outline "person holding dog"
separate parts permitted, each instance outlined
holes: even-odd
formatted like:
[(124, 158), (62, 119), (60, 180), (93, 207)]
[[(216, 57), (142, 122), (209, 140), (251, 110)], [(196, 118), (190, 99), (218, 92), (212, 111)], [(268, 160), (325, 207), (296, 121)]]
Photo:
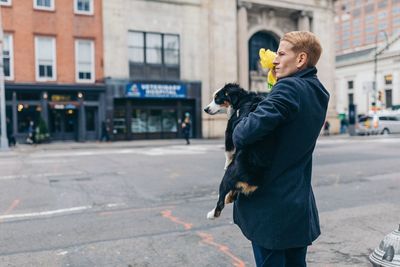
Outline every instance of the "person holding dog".
[(255, 260), (258, 267), (301, 267), (306, 266), (306, 256), (307, 248), (320, 234), (320, 228), (317, 208), (311, 184), (312, 156), (317, 140), (325, 121), (329, 98), (329, 94), (317, 77), (317, 70), (315, 66), (319, 60), (322, 50), (319, 40), (313, 33), (305, 31), (295, 31), (287, 33), (281, 38), (276, 57), (273, 62), (277, 83), (273, 86), (272, 91), (251, 113), (238, 124), (233, 133), (233, 141), (236, 148), (242, 148), (260, 142), (264, 142), (273, 135), (274, 141), (266, 153), (271, 153), (272, 162), (268, 168), (264, 170), (262, 185), (252, 194), (248, 195), (240, 194), (234, 204), (233, 216), (235, 222), (240, 228), (243, 233), (252, 243)]

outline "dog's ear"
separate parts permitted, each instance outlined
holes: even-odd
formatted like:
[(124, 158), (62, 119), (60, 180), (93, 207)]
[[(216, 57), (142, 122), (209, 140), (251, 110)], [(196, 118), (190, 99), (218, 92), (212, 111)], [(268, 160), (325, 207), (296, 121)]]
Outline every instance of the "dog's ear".
[(229, 84), (229, 86), (226, 91), (226, 96), (231, 104), (231, 105), (235, 107), (238, 103), (243, 90), (239, 85), (235, 84)]

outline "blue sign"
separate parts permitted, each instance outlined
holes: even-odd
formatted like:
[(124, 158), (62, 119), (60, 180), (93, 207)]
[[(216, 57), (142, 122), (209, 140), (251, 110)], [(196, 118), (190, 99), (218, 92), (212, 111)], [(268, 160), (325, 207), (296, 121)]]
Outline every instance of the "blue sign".
[(146, 98), (186, 98), (186, 85), (182, 84), (172, 84), (150, 83), (131, 83), (126, 86), (125, 91), (125, 97)]

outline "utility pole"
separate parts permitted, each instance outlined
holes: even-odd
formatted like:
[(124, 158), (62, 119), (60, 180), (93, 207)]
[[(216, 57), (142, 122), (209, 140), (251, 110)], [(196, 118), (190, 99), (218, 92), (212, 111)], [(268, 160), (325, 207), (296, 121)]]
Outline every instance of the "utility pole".
[(4, 37), (3, 32), (2, 21), (1, 10), (1, 6), (0, 8), (0, 115), (1, 127), (0, 146), (0, 150), (8, 150), (8, 145), (6, 118), (6, 109), (5, 96), (4, 75), (3, 54), (3, 43)]
[(377, 96), (378, 92), (377, 83), (377, 71), (378, 55), (382, 53), (384, 51), (382, 50), (379, 54), (378, 51), (378, 39), (379, 35), (381, 32), (384, 33), (386, 40), (386, 45), (385, 50), (389, 45), (389, 43), (388, 36), (385, 30), (380, 30), (377, 34), (376, 32), (375, 41), (375, 46), (374, 65), (374, 72), (373, 91), (371, 107), (373, 108), (374, 114), (376, 113), (377, 109)]

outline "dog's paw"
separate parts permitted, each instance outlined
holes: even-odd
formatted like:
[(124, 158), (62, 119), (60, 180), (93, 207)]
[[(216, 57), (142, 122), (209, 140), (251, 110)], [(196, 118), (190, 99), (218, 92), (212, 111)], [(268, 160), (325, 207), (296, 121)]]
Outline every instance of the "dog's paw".
[(209, 220), (213, 220), (217, 217), (213, 216), (215, 215), (215, 209), (211, 210), (211, 211), (207, 213), (207, 219)]
[(228, 204), (233, 203), (236, 197), (236, 194), (232, 191), (230, 191), (225, 197), (225, 204)]

